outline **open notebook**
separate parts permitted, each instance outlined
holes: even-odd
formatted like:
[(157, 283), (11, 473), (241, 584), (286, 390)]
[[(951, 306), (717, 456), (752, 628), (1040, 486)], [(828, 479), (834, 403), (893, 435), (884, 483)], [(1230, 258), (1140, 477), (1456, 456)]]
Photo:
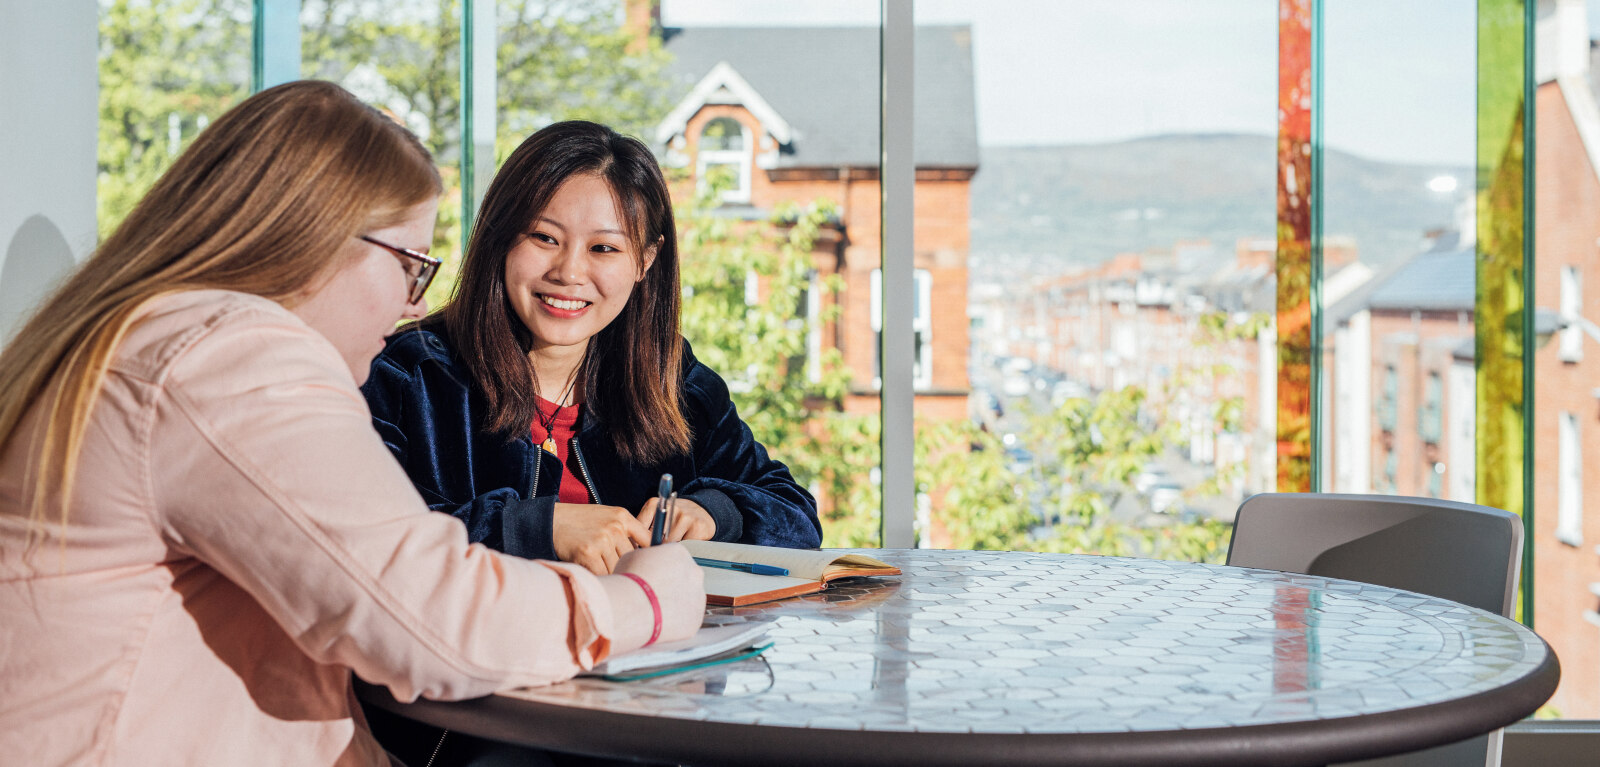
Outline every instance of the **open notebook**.
[(789, 576), (771, 576), (707, 567), (702, 568), (709, 605), (739, 606), (797, 596), (823, 590), (829, 581), (844, 577), (898, 575), (899, 569), (868, 556), (825, 551), (771, 547), (721, 542), (691, 540), (682, 542), (692, 556), (735, 562), (769, 565), (789, 569)]

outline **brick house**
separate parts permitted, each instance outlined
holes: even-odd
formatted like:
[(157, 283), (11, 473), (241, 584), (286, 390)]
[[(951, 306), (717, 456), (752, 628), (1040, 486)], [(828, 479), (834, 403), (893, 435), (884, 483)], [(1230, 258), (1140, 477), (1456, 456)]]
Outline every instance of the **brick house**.
[[(738, 182), (723, 198), (724, 213), (762, 221), (778, 203), (828, 198), (839, 206), (835, 230), (820, 238), (813, 257), (818, 274), (842, 276), (839, 319), (822, 332), (822, 343), (838, 348), (852, 373), (852, 391), (843, 406), (854, 411), (876, 411), (881, 250), (878, 29), (864, 27), (784, 28), (695, 28), (662, 30), (663, 45), (674, 58), (671, 71), (685, 93), (651, 137), (665, 166), (686, 169), (696, 180), (710, 167), (725, 166)], [(970, 30), (966, 27), (919, 27), (916, 32), (915, 245), (916, 413), (922, 418), (955, 419), (967, 416), (968, 319), (967, 314), (970, 184), (978, 163)]]
[(1567, 672), (1549, 705), (1568, 718), (1600, 718), (1600, 555), (1600, 519), (1587, 500), (1600, 497), (1600, 473), (1588, 469), (1600, 456), (1600, 345), (1581, 326), (1600, 318), (1594, 302), (1600, 295), (1600, 104), (1596, 75), (1600, 59), (1589, 36), (1584, 2), (1541, 2), (1539, 8), (1535, 146), (1536, 265), (1534, 276), (1540, 343), (1535, 352), (1533, 444), (1537, 447), (1533, 480), (1535, 617), (1537, 630), (1556, 650)]
[(1327, 319), (1331, 334), (1333, 400), (1326, 420), (1333, 432), (1331, 490), (1339, 492), (1373, 492), (1469, 501), (1474, 500), (1475, 430), (1474, 326), (1475, 252), (1472, 242), (1460, 243), (1451, 234), (1429, 250), (1409, 257), (1331, 308)]

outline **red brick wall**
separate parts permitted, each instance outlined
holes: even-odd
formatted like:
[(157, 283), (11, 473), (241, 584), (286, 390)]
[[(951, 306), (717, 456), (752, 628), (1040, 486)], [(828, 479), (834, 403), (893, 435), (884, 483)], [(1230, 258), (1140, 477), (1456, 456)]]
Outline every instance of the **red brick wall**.
[[(1562, 682), (1550, 705), (1569, 718), (1600, 718), (1600, 628), (1583, 619), (1583, 611), (1594, 611), (1599, 600), (1589, 591), (1590, 583), (1600, 582), (1600, 559), (1594, 546), (1600, 543), (1600, 471), (1583, 471), (1584, 520), (1582, 545), (1573, 546), (1555, 539), (1558, 502), (1558, 418), (1564, 410), (1578, 417), (1584, 467), (1600, 466), (1600, 400), (1592, 393), (1600, 384), (1600, 345), (1586, 338), (1581, 362), (1561, 362), (1556, 339), (1536, 351), (1534, 366), (1534, 545), (1535, 628), (1555, 649), (1563, 667)], [(1600, 314), (1600, 254), (1596, 251), (1600, 230), (1600, 187), (1559, 88), (1553, 83), (1541, 86), (1537, 92), (1535, 277), (1536, 306), (1552, 309), (1560, 308), (1559, 276), (1563, 266), (1574, 265), (1580, 269), (1584, 314), (1594, 321)]]
[[(1465, 341), (1473, 337), (1470, 312), (1456, 311), (1418, 312), (1374, 310), (1371, 315), (1372, 353), (1372, 480), (1375, 491), (1428, 497), (1428, 481), (1435, 463), (1445, 462), (1445, 471), (1439, 478), (1439, 497), (1448, 497), (1451, 470), (1446, 459), (1448, 449), (1450, 348), (1458, 341)], [(1438, 374), (1442, 388), (1439, 442), (1426, 443), (1419, 432), (1419, 413), (1423, 407), (1429, 374)], [(1385, 370), (1393, 363), (1399, 381), (1394, 431), (1383, 431), (1377, 413), (1382, 406)], [(1398, 459), (1394, 489), (1384, 487), (1386, 449), (1392, 446)]]

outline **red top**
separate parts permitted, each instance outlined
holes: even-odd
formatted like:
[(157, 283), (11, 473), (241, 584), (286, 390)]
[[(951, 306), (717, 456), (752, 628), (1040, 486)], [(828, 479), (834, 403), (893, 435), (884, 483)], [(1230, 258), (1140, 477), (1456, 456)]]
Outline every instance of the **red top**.
[(565, 468), (559, 488), (557, 502), (589, 504), (594, 502), (580, 474), (576, 458), (569, 455), (570, 441), (575, 435), (581, 403), (561, 407), (540, 397), (537, 402), (541, 415), (531, 426), (531, 436), (536, 446), (542, 446), (548, 436), (540, 420), (547, 421), (554, 415), (550, 436), (554, 438), (556, 454)]

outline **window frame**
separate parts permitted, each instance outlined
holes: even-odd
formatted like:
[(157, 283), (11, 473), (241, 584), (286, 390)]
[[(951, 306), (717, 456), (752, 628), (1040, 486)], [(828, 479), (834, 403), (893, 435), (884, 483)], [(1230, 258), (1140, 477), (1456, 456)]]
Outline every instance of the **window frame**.
[[(881, 100), (884, 277), (889, 283), (911, 287), (916, 279), (912, 270), (914, 170), (912, 159), (913, 97), (913, 0), (880, 0), (882, 45)], [(913, 310), (910, 291), (890, 290), (879, 310), (888, 318), (881, 344), (885, 359), (904, 361), (905, 366), (890, 365), (883, 382), (883, 544), (897, 548), (912, 545), (915, 509), (912, 480)], [(1479, 35), (1502, 41), (1521, 36), (1521, 71), (1479, 58), (1480, 89), (1520, 78), (1526, 141), (1524, 186), (1529, 207), (1509, 214), (1531, 220), (1534, 114), (1533, 43), (1536, 4), (1523, 0), (1494, 0), (1478, 5)], [(254, 0), (254, 85), (256, 90), (299, 76), (299, 0)], [(472, 85), (463, 89), (464, 123), (493, 126), (493, 98), (483, 97), (474, 108), (472, 95), (491, 96), (494, 66), (470, 67), (475, 49), (482, 61), (492, 61), (495, 4), (490, 0), (463, 0), (463, 17), (475, 16), (477, 23), (462, 24), (463, 79)], [(1532, 307), (1531, 231), (1524, 235), (1525, 270), (1502, 277), (1514, 289), (1525, 286), (1526, 307)], [(492, 167), (492, 157), (474, 158), (474, 141), (462, 142), (463, 179), (472, 179), (473, 171)], [(1588, 740), (1600, 739), (1600, 729), (1581, 722), (1541, 723), (1565, 726)], [(1518, 724), (1509, 729), (1508, 742), (1515, 736), (1531, 741), (1538, 727)], [(463, 239), (470, 230), (474, 193), (463, 198)], [(1476, 395), (1479, 409), (1508, 393), (1485, 391), (1481, 385)], [(1524, 567), (1525, 601), (1532, 604), (1531, 554)], [(1532, 476), (1532, 449), (1520, 450), (1524, 478)], [(1531, 311), (1522, 311), (1522, 334), (1530, 342), (1532, 338)], [(1506, 474), (1510, 466), (1476, 466), (1480, 474)], [(1531, 533), (1533, 508), (1529, 499), (1521, 508)], [(1525, 444), (1532, 446), (1532, 418), (1525, 418)], [(486, 177), (467, 182), (465, 188), (480, 191)], [(1488, 108), (1480, 97), (1480, 125)], [(1524, 398), (1520, 405), (1529, 416), (1532, 404)], [(1528, 342), (1523, 361), (1531, 360), (1532, 344)], [(1479, 328), (1480, 342), (1487, 332)], [(1313, 450), (1325, 449), (1316, 441)]]
[[(752, 130), (741, 121), (729, 116), (719, 116), (708, 121), (702, 128), (696, 142), (696, 178), (703, 188), (705, 182), (707, 170), (713, 166), (733, 166), (737, 168), (737, 186), (723, 191), (720, 197), (722, 204), (750, 204), (752, 197), (753, 160), (754, 145)], [(704, 148), (706, 132), (714, 125), (729, 123), (737, 126), (740, 131), (739, 148), (709, 150)]]

